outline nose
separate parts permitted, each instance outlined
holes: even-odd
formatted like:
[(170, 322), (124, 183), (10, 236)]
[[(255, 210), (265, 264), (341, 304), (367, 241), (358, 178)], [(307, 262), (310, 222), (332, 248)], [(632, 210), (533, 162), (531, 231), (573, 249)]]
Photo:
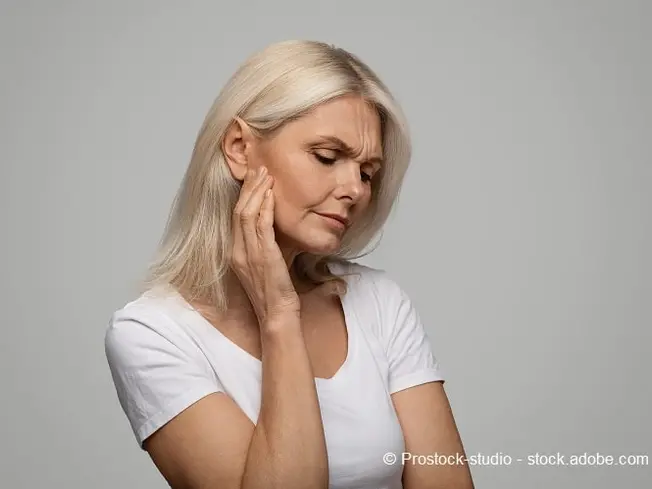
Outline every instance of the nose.
[(340, 170), (337, 175), (337, 194), (338, 198), (348, 198), (354, 203), (359, 201), (363, 196), (365, 192), (365, 183), (362, 181), (360, 165), (354, 161), (351, 161), (341, 165)]

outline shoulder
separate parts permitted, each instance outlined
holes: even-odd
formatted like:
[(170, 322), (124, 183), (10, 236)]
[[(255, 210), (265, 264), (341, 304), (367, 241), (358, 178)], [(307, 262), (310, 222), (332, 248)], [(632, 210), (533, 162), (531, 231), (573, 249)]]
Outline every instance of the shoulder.
[(347, 268), (359, 274), (361, 286), (353, 295), (356, 303), (354, 309), (361, 314), (363, 328), (372, 333), (375, 338), (379, 340), (388, 368), (388, 389), (392, 394), (416, 385), (434, 381), (444, 381), (444, 375), (438, 360), (434, 353), (431, 338), (427, 331), (415, 304), (404, 287), (385, 270), (353, 263)]
[(182, 354), (187, 357), (197, 355), (199, 351), (183, 327), (183, 316), (185, 312), (174, 291), (167, 289), (153, 289), (143, 294), (114, 311), (110, 317), (105, 331), (104, 340), (105, 352), (111, 365), (119, 365), (124, 368), (144, 361), (146, 357), (165, 352), (169, 354)]
[(144, 329), (151, 329), (163, 334), (172, 327), (171, 320), (166, 310), (166, 297), (148, 291), (135, 299), (123, 305), (111, 313), (106, 331), (105, 337), (114, 337), (117, 335), (126, 335)]
[(159, 286), (148, 290), (132, 300), (115, 310), (112, 314), (112, 319), (121, 319), (133, 317), (138, 318), (151, 315), (161, 315), (168, 314), (172, 306), (178, 304), (178, 294), (174, 288)]
[(357, 262), (348, 260), (337, 260), (328, 263), (329, 269), (337, 275), (346, 277), (348, 282), (357, 283), (361, 282), (367, 285), (373, 286), (377, 283), (381, 283), (385, 281), (391, 281), (389, 274), (383, 269), (374, 267)]
[(358, 292), (369, 294), (378, 301), (378, 305), (383, 306), (389, 306), (394, 301), (402, 299), (405, 294), (404, 290), (388, 271), (382, 268), (378, 268), (352, 261), (346, 261), (342, 260), (329, 264), (329, 268), (336, 274), (344, 277), (351, 288)]
[(134, 433), (141, 447), (147, 437), (187, 407), (206, 395), (224, 390), (200, 347), (186, 328), (187, 319), (183, 315), (183, 304), (176, 300), (174, 294), (150, 292), (139, 297), (112, 313), (105, 335), (105, 352), (119, 401), (131, 424)]
[(338, 275), (343, 276), (347, 282), (348, 288), (346, 296), (344, 300), (351, 305), (360, 323), (383, 342), (387, 342), (394, 333), (397, 326), (397, 318), (402, 308), (411, 303), (404, 290), (386, 269), (361, 264), (356, 262), (338, 262), (331, 270)]

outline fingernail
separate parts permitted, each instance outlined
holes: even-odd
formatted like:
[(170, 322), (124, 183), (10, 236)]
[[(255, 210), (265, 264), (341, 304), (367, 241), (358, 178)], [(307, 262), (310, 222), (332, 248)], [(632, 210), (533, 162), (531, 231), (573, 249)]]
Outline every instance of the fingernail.
[(265, 166), (261, 166), (260, 169), (260, 175), (262, 176), (266, 174), (267, 170)]

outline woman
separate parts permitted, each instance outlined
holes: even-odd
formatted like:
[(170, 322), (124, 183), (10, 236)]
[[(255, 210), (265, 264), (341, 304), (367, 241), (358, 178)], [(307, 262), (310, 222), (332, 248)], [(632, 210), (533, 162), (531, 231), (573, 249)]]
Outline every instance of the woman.
[(467, 464), (414, 462), (405, 458), (434, 454), (463, 455), (463, 447), (442, 385), (444, 381), (417, 313), (404, 291), (385, 272), (350, 261), (380, 231), (398, 194), (410, 157), (410, 142), (403, 116), (389, 92), (369, 67), (348, 52), (319, 42), (287, 41), (272, 45), (252, 56), (231, 78), (207, 115), (174, 205), (161, 246), (142, 295), (114, 313), (105, 338), (106, 353), (120, 402), (139, 444), (173, 488), (327, 488), (473, 488)]

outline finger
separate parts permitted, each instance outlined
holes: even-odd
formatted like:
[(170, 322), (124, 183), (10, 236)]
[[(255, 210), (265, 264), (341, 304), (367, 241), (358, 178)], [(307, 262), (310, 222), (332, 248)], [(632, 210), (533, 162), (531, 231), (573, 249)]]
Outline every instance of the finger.
[(274, 197), (272, 189), (270, 188), (265, 191), (264, 199), (261, 208), (260, 217), (258, 223), (257, 231), (260, 238), (261, 246), (264, 254), (268, 255), (270, 251), (275, 243), (275, 236), (273, 227), (274, 219)]
[(258, 225), (261, 238), (261, 247), (264, 258), (265, 276), (267, 282), (273, 284), (285, 301), (290, 301), (296, 292), (289, 275), (287, 267), (282, 253), (275, 239), (274, 222), (275, 197), (272, 188), (266, 190), (263, 202), (261, 206), (261, 214)]
[(239, 213), (243, 210), (247, 203), (259, 180), (260, 172), (250, 168), (246, 171), (243, 184), (240, 190), (239, 197), (234, 210), (235, 213)]
[(236, 255), (241, 253), (245, 254), (244, 239), (240, 222), (242, 211), (248, 200), (250, 194), (254, 179), (255, 172), (251, 169), (247, 169), (240, 192), (238, 200), (235, 205), (232, 217), (232, 241), (231, 258), (242, 258)]
[(284, 282), (283, 278), (287, 271), (285, 263), (281, 252), (275, 239), (274, 226), (274, 217), (275, 199), (273, 191), (270, 187), (265, 192), (262, 205), (257, 231), (260, 237), (261, 252), (264, 258), (264, 264), (266, 268), (266, 278), (276, 283)]
[(262, 202), (264, 198), (265, 192), (271, 185), (272, 177), (266, 176), (256, 187), (252, 192), (251, 196), (241, 214), (241, 224), (245, 247), (250, 263), (254, 262), (259, 263), (262, 257), (261, 252), (261, 245), (257, 230), (257, 225), (260, 215)]
[(250, 200), (252, 194), (256, 192), (257, 187), (263, 179), (260, 170), (262, 167), (257, 171), (249, 168), (245, 174), (244, 183), (240, 191), (239, 198), (233, 212), (232, 230), (233, 236), (233, 246), (231, 256), (237, 258), (242, 264), (248, 263), (246, 238), (242, 222), (247, 219), (246, 212), (246, 205)]
[(269, 263), (275, 266), (281, 263), (285, 273), (285, 263), (280, 249), (275, 239), (274, 222), (275, 196), (271, 188), (266, 191), (265, 197), (261, 209), (261, 216), (258, 225), (258, 231), (260, 237), (261, 250), (265, 258), (266, 263)]
[(245, 209), (249, 206), (252, 198), (258, 192), (261, 187), (261, 185), (265, 185), (268, 176), (269, 176), (268, 172), (266, 168), (261, 166), (258, 170), (255, 171), (250, 187), (244, 195), (242, 196), (243, 204), (242, 208)]

